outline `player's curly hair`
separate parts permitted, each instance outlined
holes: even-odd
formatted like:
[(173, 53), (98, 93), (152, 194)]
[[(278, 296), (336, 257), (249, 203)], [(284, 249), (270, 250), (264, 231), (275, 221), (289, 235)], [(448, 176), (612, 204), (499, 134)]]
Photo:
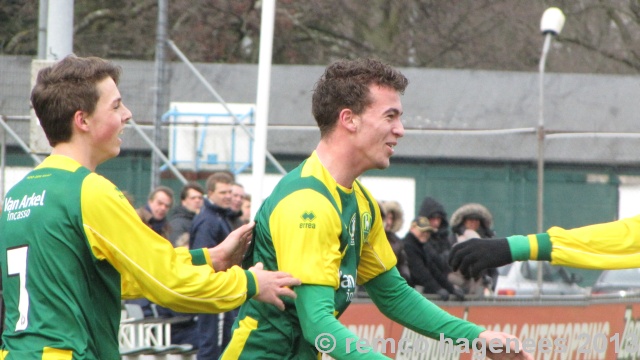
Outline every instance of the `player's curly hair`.
[(356, 114), (361, 114), (371, 102), (369, 87), (371, 84), (392, 88), (402, 94), (408, 85), (408, 80), (403, 74), (386, 64), (374, 59), (357, 59), (355, 60), (340, 60), (329, 65), (315, 86), (312, 99), (312, 113), (319, 127), (322, 137), (331, 132), (335, 125), (340, 112), (345, 108), (349, 108)]

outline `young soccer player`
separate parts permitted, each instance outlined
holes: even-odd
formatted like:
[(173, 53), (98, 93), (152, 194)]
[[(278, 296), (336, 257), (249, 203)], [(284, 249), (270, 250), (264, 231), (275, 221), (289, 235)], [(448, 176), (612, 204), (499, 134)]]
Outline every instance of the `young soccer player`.
[(183, 248), (176, 249), (142, 222), (122, 192), (108, 180), (94, 172), (99, 164), (118, 155), (121, 143), (120, 135), (132, 114), (124, 105), (117, 86), (121, 68), (103, 59), (70, 56), (39, 72), (31, 97), (32, 104), (53, 151), (47, 158), (6, 194), (0, 219), (0, 260), (7, 327), (2, 336), (0, 360), (73, 359), (120, 359), (117, 336), (122, 298), (144, 298), (177, 311), (193, 313), (214, 313), (232, 310), (251, 298), (285, 309), (280, 296), (296, 297), (288, 287), (300, 283), (287, 273), (263, 271), (261, 264), (246, 271), (237, 266), (245, 251), (252, 224), (241, 227), (215, 248), (190, 251)]
[[(503, 344), (510, 335), (489, 331), (446, 313), (409, 286), (396, 269), (396, 259), (385, 234), (379, 208), (375, 199), (357, 179), (367, 170), (387, 168), (399, 139), (404, 133), (401, 117), (403, 110), (400, 97), (408, 83), (404, 75), (387, 65), (375, 60), (362, 59), (351, 61), (339, 61), (330, 65), (315, 86), (312, 103), (312, 111), (320, 130), (320, 142), (309, 158), (282, 179), (257, 213), (253, 244), (250, 250), (249, 263), (263, 262), (267, 269), (289, 272), (302, 281), (302, 285), (294, 288), (297, 295), (295, 301), (286, 300), (286, 310), (281, 312), (252, 300), (241, 306), (231, 341), (221, 359), (317, 359), (321, 345), (336, 346), (328, 355), (336, 359), (378, 359), (386, 357), (379, 353), (353, 346), (358, 340), (357, 336), (340, 323), (337, 319), (352, 301), (358, 283), (364, 285), (372, 300), (384, 314), (403, 325), (429, 337), (473, 340), (479, 338)], [(528, 353), (488, 353), (492, 359), (533, 359)], [(334, 341), (327, 345), (327, 337)]]

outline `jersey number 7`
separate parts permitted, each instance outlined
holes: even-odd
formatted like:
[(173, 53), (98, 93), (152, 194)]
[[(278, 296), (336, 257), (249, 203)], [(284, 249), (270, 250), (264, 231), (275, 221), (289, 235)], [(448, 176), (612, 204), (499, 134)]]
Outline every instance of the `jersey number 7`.
[(8, 249), (7, 256), (8, 276), (19, 276), (19, 299), (18, 303), (19, 317), (16, 326), (15, 331), (25, 330), (28, 324), (29, 296), (26, 287), (27, 263), (28, 246), (24, 246), (16, 248)]

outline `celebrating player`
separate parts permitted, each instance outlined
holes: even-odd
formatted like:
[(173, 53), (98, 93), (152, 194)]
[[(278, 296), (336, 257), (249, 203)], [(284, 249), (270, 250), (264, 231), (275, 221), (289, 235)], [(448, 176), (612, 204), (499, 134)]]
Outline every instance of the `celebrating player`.
[[(320, 336), (330, 334), (336, 348), (328, 354), (335, 359), (362, 359), (387, 358), (381, 354), (352, 346), (348, 354), (348, 344), (358, 342), (357, 337), (336, 319), (350, 304), (358, 283), (364, 285), (374, 303), (390, 318), (424, 335), (436, 338), (442, 333), (446, 338), (473, 340), (479, 338), (503, 342), (507, 334), (492, 332), (446, 313), (409, 286), (395, 267), (396, 259), (385, 234), (379, 208), (375, 199), (357, 179), (367, 170), (387, 168), (398, 141), (405, 132), (400, 118), (403, 112), (400, 97), (408, 83), (404, 75), (379, 61), (362, 59), (351, 61), (338, 61), (329, 66), (316, 85), (313, 96), (312, 111), (320, 130), (320, 142), (309, 158), (282, 179), (257, 213), (255, 230), (247, 265), (262, 261), (267, 269), (285, 271), (302, 280), (302, 285), (294, 288), (297, 295), (295, 301), (285, 300), (286, 310), (281, 312), (252, 300), (242, 306), (234, 327), (232, 339), (221, 359), (317, 359)], [(532, 359), (528, 353), (503, 353), (488, 354), (495, 359)]]
[(264, 271), (260, 264), (247, 271), (233, 265), (241, 261), (253, 224), (242, 226), (216, 248), (189, 251), (183, 248), (176, 249), (142, 222), (127, 199), (115, 185), (94, 172), (99, 164), (118, 155), (121, 143), (120, 135), (132, 114), (123, 104), (117, 85), (121, 68), (99, 58), (79, 58), (72, 55), (39, 72), (31, 97), (32, 104), (53, 151), (44, 161), (7, 193), (0, 219), (0, 261), (6, 317), (0, 356), (3, 360), (70, 359), (120, 359), (117, 333), (120, 319), (121, 298), (146, 298), (155, 303), (182, 312), (224, 312), (237, 307), (249, 298), (285, 308), (279, 296), (295, 297), (295, 293), (286, 287), (300, 283), (286, 273)]

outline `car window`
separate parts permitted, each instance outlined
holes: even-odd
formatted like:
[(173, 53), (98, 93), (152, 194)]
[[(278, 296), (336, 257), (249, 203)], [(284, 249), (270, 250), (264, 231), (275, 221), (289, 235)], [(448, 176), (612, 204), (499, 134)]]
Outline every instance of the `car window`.
[(543, 282), (563, 282), (564, 278), (562, 273), (562, 267), (558, 266), (553, 266), (548, 263), (550, 262), (542, 261), (527, 261), (522, 264), (520, 271), (522, 275), (525, 279), (533, 280), (537, 280), (538, 267), (542, 265), (543, 277)]
[(607, 283), (620, 284), (633, 285), (640, 286), (640, 268), (633, 268), (635, 269), (612, 270), (608, 270), (603, 272), (599, 281), (599, 283)]

